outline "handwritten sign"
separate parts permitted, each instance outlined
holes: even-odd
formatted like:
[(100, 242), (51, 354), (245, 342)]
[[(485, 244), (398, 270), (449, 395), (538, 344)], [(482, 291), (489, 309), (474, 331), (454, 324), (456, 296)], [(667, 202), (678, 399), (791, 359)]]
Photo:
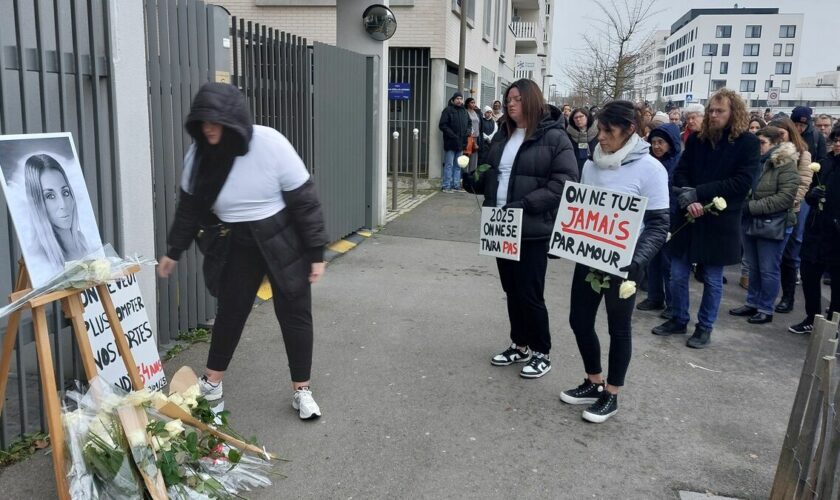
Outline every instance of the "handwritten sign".
[(479, 254), (517, 261), (520, 260), (522, 222), (522, 208), (505, 210), (500, 208), (483, 207), (481, 215), (480, 240)]
[(566, 181), (560, 206), (551, 237), (549, 253), (624, 278), (627, 273), (618, 270), (630, 264), (641, 229), (644, 214), (647, 204), (647, 198)]
[[(108, 288), (127, 341), (133, 355), (145, 387), (151, 390), (161, 389), (167, 383), (156, 344), (154, 332), (147, 315), (139, 284), (135, 275), (130, 275), (119, 280), (108, 282)], [(130, 380), (121, 357), (116, 346), (111, 328), (96, 289), (90, 288), (81, 294), (81, 299), (85, 308), (84, 321), (99, 374), (106, 381), (128, 391), (132, 389)]]

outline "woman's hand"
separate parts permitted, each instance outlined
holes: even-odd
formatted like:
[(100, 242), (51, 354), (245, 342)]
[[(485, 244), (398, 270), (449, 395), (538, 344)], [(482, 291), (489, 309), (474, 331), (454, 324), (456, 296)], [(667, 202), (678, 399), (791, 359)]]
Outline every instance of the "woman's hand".
[(158, 259), (157, 274), (160, 278), (168, 278), (177, 265), (177, 261), (174, 260), (166, 256), (164, 256)]
[(309, 282), (312, 284), (316, 283), (325, 272), (326, 262), (316, 262), (311, 264), (311, 271), (309, 277)]

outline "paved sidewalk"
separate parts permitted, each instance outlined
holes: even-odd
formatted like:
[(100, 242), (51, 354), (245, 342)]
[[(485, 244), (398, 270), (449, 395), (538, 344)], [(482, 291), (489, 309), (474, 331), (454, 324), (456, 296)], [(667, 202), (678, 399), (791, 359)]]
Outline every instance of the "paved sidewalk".
[[(582, 363), (567, 321), (572, 263), (551, 260), (545, 289), (553, 333), (552, 372), (537, 381), (519, 378), (516, 367), (496, 368), (488, 360), (508, 343), (505, 301), (493, 259), (477, 256), (479, 210), (472, 194), (437, 194), (330, 264), (323, 281), (314, 287), (316, 334), (313, 392), (325, 415), (316, 422), (300, 422), (293, 410), (283, 347), (270, 304), (254, 309), (225, 383), (226, 407), (243, 434), (259, 436), (267, 447), (293, 461), (276, 466), (288, 479), (278, 478), (271, 489), (252, 492), (248, 498), (527, 498), (677, 499), (681, 490), (752, 499), (767, 498), (808, 339), (786, 333), (786, 325), (799, 320), (803, 311), (778, 316), (775, 323), (753, 327), (725, 313), (744, 298), (732, 267), (711, 349), (699, 351), (685, 348), (685, 336), (655, 337), (648, 331), (661, 321), (653, 314), (637, 312), (634, 318), (634, 355), (618, 415), (601, 426), (581, 421), (581, 409), (558, 402), (559, 391), (578, 384), (583, 375)], [(43, 455), (0, 471), (0, 490), (5, 498), (46, 498), (54, 495), (49, 458)], [(184, 364), (202, 369), (207, 346), (195, 346), (166, 365), (168, 375)], [(604, 347), (608, 345), (603, 307), (597, 324)], [(697, 307), (700, 285), (692, 282), (693, 311)]]

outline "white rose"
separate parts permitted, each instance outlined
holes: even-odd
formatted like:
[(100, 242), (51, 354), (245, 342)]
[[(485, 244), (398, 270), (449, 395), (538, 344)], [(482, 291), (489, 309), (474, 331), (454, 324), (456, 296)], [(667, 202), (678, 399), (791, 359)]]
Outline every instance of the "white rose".
[(98, 259), (91, 262), (88, 267), (88, 270), (90, 274), (90, 278), (94, 281), (107, 281), (111, 276), (111, 263), (105, 259)]
[(108, 425), (110, 425), (110, 417), (99, 415), (92, 420), (89, 426), (89, 432), (94, 434), (106, 443), (110, 447), (114, 447), (116, 446), (111, 436), (106, 427)]
[(171, 449), (171, 444), (169, 438), (158, 436), (154, 436), (152, 439), (152, 445), (154, 450), (157, 451), (163, 450), (166, 451)]
[(196, 398), (184, 398), (184, 404), (190, 409), (192, 409), (198, 406), (198, 402)]
[(714, 205), (714, 206), (718, 211), (722, 211), (726, 209), (727, 208), (727, 204), (724, 198), (720, 197), (714, 197), (712, 201)]
[(821, 166), (819, 163), (814, 162), (809, 165), (809, 169), (814, 173), (816, 173), (820, 172)]
[(619, 292), (619, 299), (626, 299), (632, 296), (636, 293), (636, 283), (633, 281), (625, 281), (620, 285)]
[(465, 155), (461, 155), (457, 160), (458, 165), (463, 169), (468, 167), (469, 165), (470, 159), (469, 157)]
[(175, 436), (183, 433), (185, 429), (183, 424), (180, 419), (176, 419), (169, 422), (165, 424), (165, 429), (171, 436)]
[(169, 401), (165, 394), (160, 391), (154, 391), (151, 395), (151, 401), (155, 407), (160, 407), (164, 405)]
[(132, 406), (140, 406), (152, 400), (152, 393), (145, 388), (138, 391), (134, 391), (128, 394), (124, 399), (124, 404)]
[(130, 446), (133, 447), (143, 446), (147, 444), (145, 431), (140, 429), (136, 429), (128, 432), (126, 436)]
[(181, 407), (185, 407), (185, 403), (184, 399), (180, 394), (176, 393), (175, 394), (171, 394), (168, 399), (169, 399), (169, 402), (173, 403)]
[(666, 243), (670, 241), (672, 237), (672, 233), (668, 232), (666, 238)]
[(199, 386), (196, 384), (183, 391), (180, 393), (185, 400), (192, 399), (197, 399), (201, 394)]

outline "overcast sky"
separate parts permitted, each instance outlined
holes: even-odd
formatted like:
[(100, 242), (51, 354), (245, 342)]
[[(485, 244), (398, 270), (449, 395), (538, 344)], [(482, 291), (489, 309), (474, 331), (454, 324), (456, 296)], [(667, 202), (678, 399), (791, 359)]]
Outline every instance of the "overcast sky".
[[(736, 2), (739, 7), (762, 8), (779, 8), (780, 13), (804, 13), (804, 23), (802, 34), (802, 49), (799, 53), (799, 78), (815, 74), (820, 71), (834, 70), (840, 63), (840, 53), (837, 49), (840, 17), (840, 0), (690, 0), (658, 0), (655, 10), (660, 11), (647, 22), (647, 32), (657, 29), (670, 29), (671, 24), (692, 8), (732, 8)], [(575, 50), (583, 48), (582, 35), (597, 25), (596, 17), (601, 11), (590, 0), (552, 0), (554, 11), (554, 37), (552, 47), (552, 73), (561, 95), (567, 93), (569, 84), (564, 68), (575, 60)]]

